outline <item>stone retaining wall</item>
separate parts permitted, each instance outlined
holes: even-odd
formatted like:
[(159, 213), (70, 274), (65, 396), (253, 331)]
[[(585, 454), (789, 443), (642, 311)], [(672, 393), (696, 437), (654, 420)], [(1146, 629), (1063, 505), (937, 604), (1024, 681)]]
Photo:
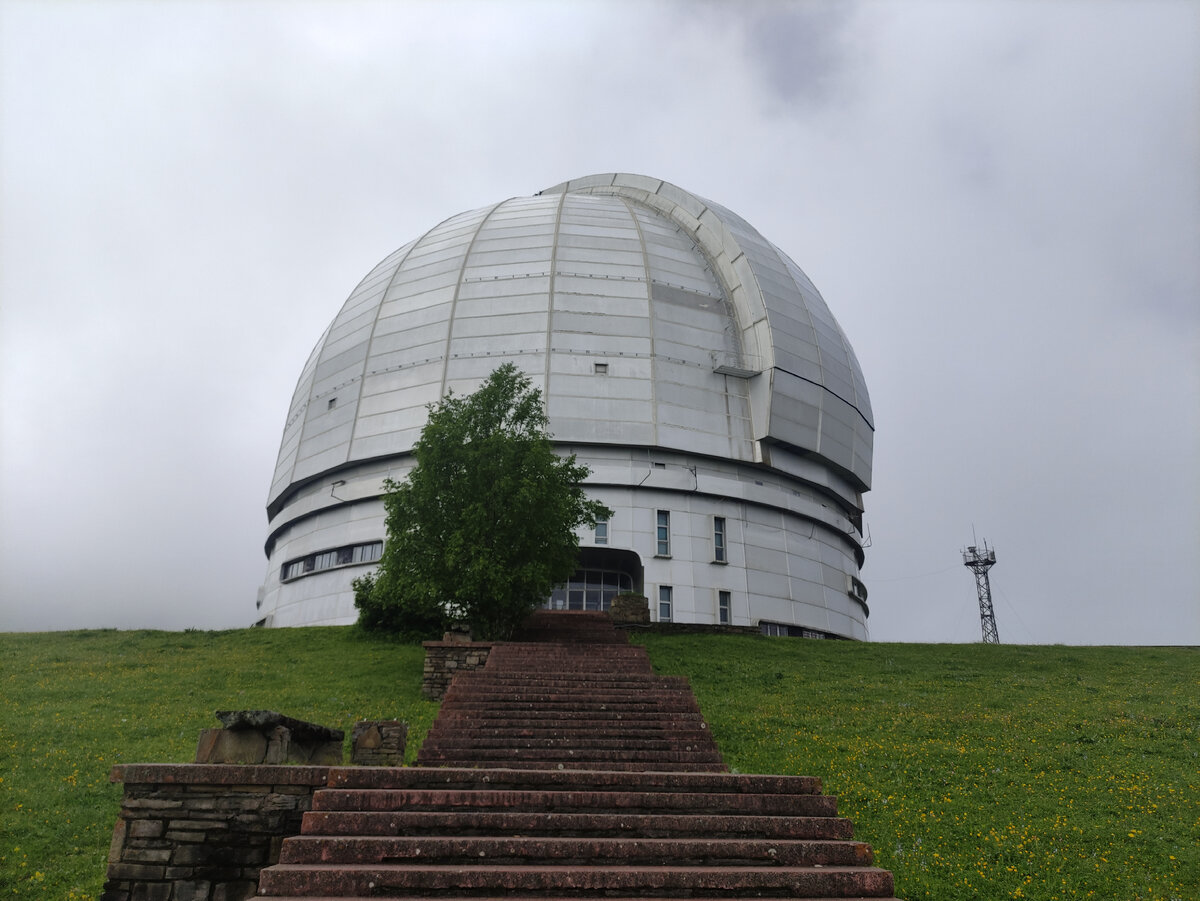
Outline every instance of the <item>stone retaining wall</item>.
[(107, 874), (101, 901), (242, 901), (256, 896), (259, 870), (277, 862), (282, 838), (300, 833), (302, 814), (311, 808), (314, 791), (327, 785), (328, 766), (254, 766), (178, 764), (133, 764), (114, 767), (110, 779), (126, 786), (110, 849)]
[(455, 673), (461, 670), (470, 670), (482, 668), (485, 664), (492, 647), (492, 643), (457, 641), (428, 641), (423, 643), (425, 654), (422, 693), (424, 697), (439, 700), (443, 697)]

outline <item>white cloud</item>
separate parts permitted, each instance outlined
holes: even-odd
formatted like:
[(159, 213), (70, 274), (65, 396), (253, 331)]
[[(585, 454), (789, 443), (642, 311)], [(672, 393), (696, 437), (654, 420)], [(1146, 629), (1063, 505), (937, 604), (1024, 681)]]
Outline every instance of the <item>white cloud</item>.
[(974, 584), (956, 554), (975, 525), (997, 548), (997, 614), (1005, 640), (1084, 642), (1200, 642), (1199, 483), (1200, 231), (1200, 12), (1188, 2), (803, 4), (545, 3), (47, 4), (1, 4), (3, 249), (0, 304), (0, 628), (237, 626), (249, 623), (263, 570), (264, 500), (290, 392), (308, 351), (358, 279), (381, 257), (449, 215), (595, 171), (627, 170), (664, 177), (741, 213), (812, 275), (859, 352), (878, 418), (875, 488), (866, 498), (873, 539), (866, 570), (875, 639), (976, 640)]

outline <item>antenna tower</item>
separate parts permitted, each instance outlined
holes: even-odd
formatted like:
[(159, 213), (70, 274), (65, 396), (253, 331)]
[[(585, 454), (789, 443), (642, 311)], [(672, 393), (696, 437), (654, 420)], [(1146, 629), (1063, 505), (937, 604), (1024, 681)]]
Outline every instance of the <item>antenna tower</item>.
[(990, 549), (985, 540), (981, 551), (975, 544), (968, 547), (963, 553), (963, 563), (974, 572), (976, 582), (979, 604), (983, 638), (984, 643), (1000, 643), (992, 602), (988, 572), (996, 562), (995, 549)]

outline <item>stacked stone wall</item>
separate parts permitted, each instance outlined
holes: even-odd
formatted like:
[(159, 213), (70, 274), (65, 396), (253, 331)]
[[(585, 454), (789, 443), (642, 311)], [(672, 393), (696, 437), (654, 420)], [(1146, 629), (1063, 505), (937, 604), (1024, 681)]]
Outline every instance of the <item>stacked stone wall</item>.
[(461, 641), (423, 642), (425, 653), (422, 693), (426, 698), (441, 700), (454, 676), (458, 671), (480, 669), (485, 665), (492, 647), (492, 643)]
[(354, 724), (352, 735), (352, 764), (358, 766), (403, 766), (406, 747), (408, 727), (406, 722), (398, 720), (382, 720), (380, 721), (359, 721)]
[(120, 812), (110, 848), (107, 876), (101, 901), (242, 901), (256, 896), (259, 870), (278, 862), (280, 844), (285, 837), (299, 834), (303, 813), (311, 808), (314, 790), (327, 785), (328, 766), (262, 766), (137, 764), (114, 767), (110, 779), (126, 784)]

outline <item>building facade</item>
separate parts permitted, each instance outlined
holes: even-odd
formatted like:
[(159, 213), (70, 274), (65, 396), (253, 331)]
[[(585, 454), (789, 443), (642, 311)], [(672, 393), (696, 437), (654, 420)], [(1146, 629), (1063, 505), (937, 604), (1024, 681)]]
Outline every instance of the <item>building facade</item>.
[(502, 362), (514, 362), (543, 391), (553, 443), (591, 468), (586, 490), (614, 511), (611, 520), (580, 532), (580, 571), (547, 602), (553, 607), (602, 610), (617, 591), (642, 591), (656, 620), (756, 626), (766, 633), (867, 638), (867, 592), (859, 577), (863, 557), (862, 494), (870, 488), (874, 423), (865, 382), (851, 346), (815, 287), (795, 263), (735, 213), (668, 183), (634, 174), (588, 176), (452, 217), (388, 256), (361, 281), (318, 342), (300, 376), (290, 407), (268, 500), (267, 577), (258, 600), (260, 624), (276, 626), (349, 623), (356, 617), (350, 580), (372, 568), (384, 541), (382, 481), (404, 478), (429, 405), (447, 392), (470, 393)]

